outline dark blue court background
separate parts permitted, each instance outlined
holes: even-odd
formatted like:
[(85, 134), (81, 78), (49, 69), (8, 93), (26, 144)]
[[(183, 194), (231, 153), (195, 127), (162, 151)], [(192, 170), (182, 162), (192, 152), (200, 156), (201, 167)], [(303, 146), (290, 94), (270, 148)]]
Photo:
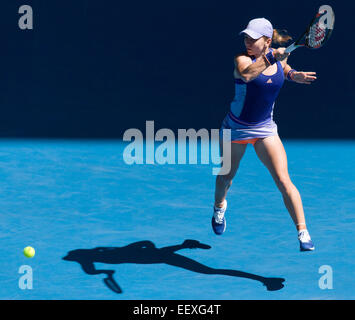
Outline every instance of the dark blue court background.
[[(353, 127), (355, 94), (352, 86), (354, 45), (349, 31), (354, 23), (354, 3), (341, 1), (281, 1), (161, 0), (146, 1), (88, 0), (63, 1), (55, 0), (4, 0), (0, 7), (1, 58), (0, 89), (0, 137), (120, 138), (125, 130), (131, 127), (145, 129), (145, 120), (155, 120), (155, 128), (218, 128), (229, 107), (234, 91), (232, 72), (234, 55), (243, 49), (239, 32), (251, 18), (264, 17), (270, 19), (276, 28), (285, 29), (295, 38), (303, 31), (320, 5), (328, 4), (333, 7), (336, 17), (334, 32), (329, 42), (320, 50), (297, 49), (289, 59), (289, 64), (297, 70), (317, 71), (319, 79), (310, 86), (286, 83), (275, 105), (275, 116), (282, 138), (355, 138)], [(18, 28), (18, 8), (24, 4), (32, 5), (34, 12), (34, 31), (23, 31)]]

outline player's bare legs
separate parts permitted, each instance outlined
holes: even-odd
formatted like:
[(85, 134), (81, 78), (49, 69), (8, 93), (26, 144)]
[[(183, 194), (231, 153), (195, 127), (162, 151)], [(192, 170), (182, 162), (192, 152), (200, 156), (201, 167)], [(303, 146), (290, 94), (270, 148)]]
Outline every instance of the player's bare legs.
[[(278, 135), (257, 140), (254, 146), (257, 155), (270, 172), (276, 184), (282, 195), (286, 207), (299, 233), (299, 237), (301, 242), (301, 250), (306, 251), (315, 249), (312, 243), (307, 230), (301, 197), (297, 189), (292, 182), (289, 176), (287, 162), (287, 158), (285, 150)], [(305, 243), (302, 243), (303, 239)]]

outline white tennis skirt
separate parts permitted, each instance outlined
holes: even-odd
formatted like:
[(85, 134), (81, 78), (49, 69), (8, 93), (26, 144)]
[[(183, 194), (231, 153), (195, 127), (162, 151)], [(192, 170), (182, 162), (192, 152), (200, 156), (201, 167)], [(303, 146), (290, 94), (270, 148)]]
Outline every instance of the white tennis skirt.
[(220, 136), (223, 140), (223, 129), (231, 129), (231, 141), (236, 141), (253, 139), (258, 138), (265, 138), (271, 136), (278, 135), (277, 127), (276, 123), (271, 119), (262, 123), (255, 125), (251, 125), (243, 122), (233, 116), (233, 114), (228, 113), (224, 119), (222, 125), (220, 129)]

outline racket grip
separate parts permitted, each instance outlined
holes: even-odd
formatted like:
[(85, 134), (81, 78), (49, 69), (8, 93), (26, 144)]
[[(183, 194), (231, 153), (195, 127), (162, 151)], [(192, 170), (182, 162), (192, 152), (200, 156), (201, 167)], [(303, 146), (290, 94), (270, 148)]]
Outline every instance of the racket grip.
[(293, 44), (292, 44), (286, 48), (285, 52), (288, 53), (289, 53), (295, 50), (297, 47), (294, 42)]

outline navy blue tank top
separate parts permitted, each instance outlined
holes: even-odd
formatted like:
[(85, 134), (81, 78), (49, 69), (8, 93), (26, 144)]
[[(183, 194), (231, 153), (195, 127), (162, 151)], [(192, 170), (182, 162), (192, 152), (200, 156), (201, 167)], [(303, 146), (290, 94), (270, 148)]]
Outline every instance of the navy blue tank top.
[[(265, 123), (272, 120), (275, 101), (284, 82), (284, 74), (281, 62), (277, 60), (277, 72), (271, 76), (265, 75), (261, 73), (257, 78), (247, 83), (240, 79), (235, 79), (235, 96), (231, 104), (231, 110), (230, 115), (233, 120), (247, 125), (250, 124), (252, 125)], [(256, 61), (253, 58), (253, 63)]]

